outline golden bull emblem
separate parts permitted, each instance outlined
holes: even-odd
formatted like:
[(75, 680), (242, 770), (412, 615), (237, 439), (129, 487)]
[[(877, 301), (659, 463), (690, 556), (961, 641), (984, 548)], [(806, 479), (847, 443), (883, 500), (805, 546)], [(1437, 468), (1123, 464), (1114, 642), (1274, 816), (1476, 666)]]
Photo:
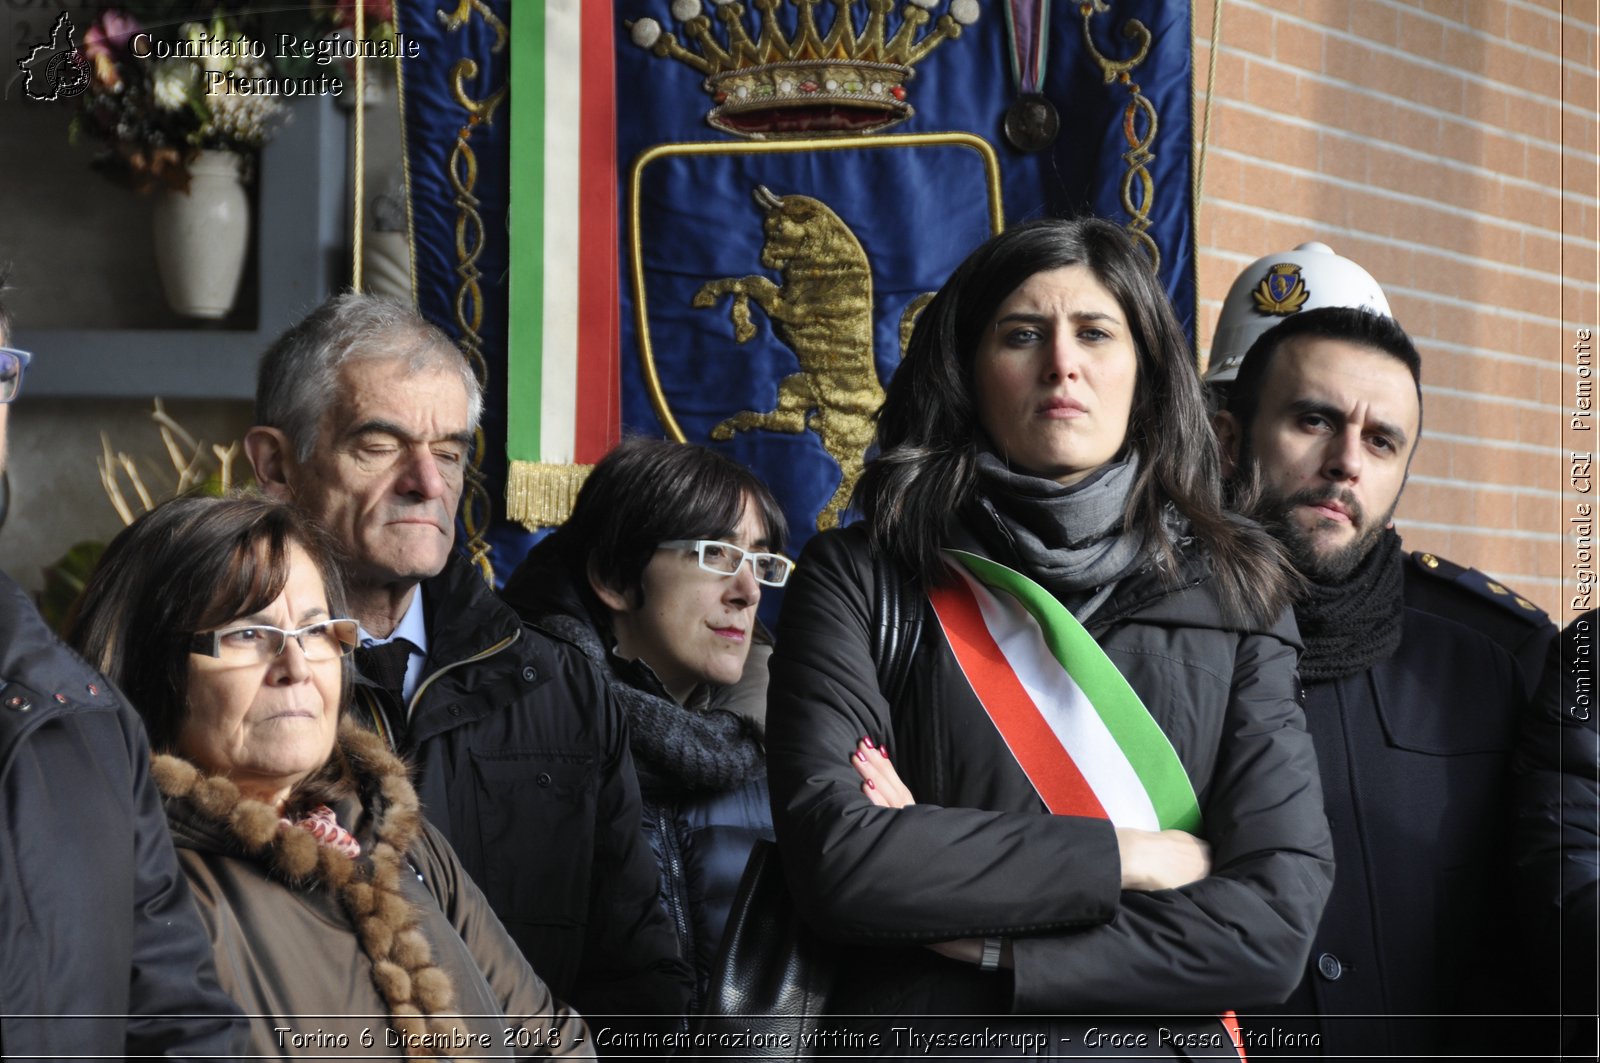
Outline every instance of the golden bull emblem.
[(840, 486), (816, 518), (818, 530), (836, 527), (863, 468), (865, 452), (874, 435), (873, 417), (885, 398), (874, 363), (872, 278), (869, 260), (856, 236), (835, 212), (817, 199), (800, 195), (779, 196), (759, 185), (753, 195), (764, 212), (762, 265), (781, 274), (781, 285), (760, 274), (708, 281), (692, 298), (695, 307), (710, 308), (723, 296), (733, 295), (730, 313), (735, 339), (742, 344), (756, 335), (749, 306), (753, 302), (769, 317), (776, 335), (796, 356), (801, 369), (780, 381), (776, 408), (766, 412), (742, 411), (716, 425), (710, 433), (714, 440), (730, 440), (735, 432), (762, 429), (793, 434), (813, 430), (842, 471)]
[[(713, 309), (727, 296), (734, 340), (743, 345), (757, 335), (751, 304), (767, 315), (776, 339), (793, 353), (799, 368), (780, 379), (776, 404), (769, 410), (744, 410), (722, 419), (709, 431), (712, 439), (726, 442), (737, 433), (762, 429), (795, 435), (812, 430), (841, 471), (838, 487), (815, 519), (818, 531), (837, 526), (862, 472), (884, 394), (874, 359), (874, 291), (871, 263), (858, 237), (838, 214), (819, 199), (799, 194), (779, 195), (759, 184), (752, 193), (763, 214), (763, 243), (758, 263), (779, 278), (754, 274), (714, 279), (703, 283), (689, 299), (694, 308)], [(630, 174), (628, 247), (638, 345), (646, 391), (667, 436), (682, 441), (688, 438), (675, 417), (653, 354), (643, 240), (644, 174), (656, 162), (668, 159), (772, 155), (847, 150), (863, 154), (904, 150), (972, 152), (982, 173), (972, 193), (987, 205), (988, 233), (972, 233), (972, 243), (1002, 228), (999, 162), (985, 140), (966, 132), (738, 143), (670, 144), (650, 148), (635, 161)], [(899, 318), (899, 352), (903, 356), (912, 327), (932, 292), (913, 298)]]

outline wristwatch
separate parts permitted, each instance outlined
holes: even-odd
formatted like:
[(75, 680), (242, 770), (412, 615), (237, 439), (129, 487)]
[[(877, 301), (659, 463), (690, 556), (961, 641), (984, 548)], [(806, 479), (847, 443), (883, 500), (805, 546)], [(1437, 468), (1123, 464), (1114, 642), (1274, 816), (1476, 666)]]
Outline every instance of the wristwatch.
[(988, 937), (984, 939), (980, 965), (980, 969), (984, 971), (994, 971), (999, 968), (1003, 943), (1003, 937)]

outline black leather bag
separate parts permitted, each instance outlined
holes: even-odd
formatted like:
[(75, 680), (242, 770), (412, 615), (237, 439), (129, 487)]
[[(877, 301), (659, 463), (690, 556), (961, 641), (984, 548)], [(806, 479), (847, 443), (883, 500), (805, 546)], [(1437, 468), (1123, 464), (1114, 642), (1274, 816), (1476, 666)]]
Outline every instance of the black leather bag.
[(835, 971), (833, 947), (810, 933), (798, 916), (784, 874), (776, 844), (763, 840), (753, 848), (733, 904), (703, 1014), (697, 1025), (696, 1056), (794, 1060), (801, 1058), (807, 1036), (818, 1030)]
[[(777, 845), (761, 840), (752, 851), (731, 910), (701, 1018), (696, 1023), (694, 1057), (797, 1060), (817, 1053), (806, 1041), (821, 1028), (836, 969), (836, 948), (814, 934), (800, 919), (786, 881)], [(891, 706), (898, 706), (920, 635), (923, 614), (920, 596), (885, 559), (874, 557), (875, 607), (872, 647), (880, 684)]]

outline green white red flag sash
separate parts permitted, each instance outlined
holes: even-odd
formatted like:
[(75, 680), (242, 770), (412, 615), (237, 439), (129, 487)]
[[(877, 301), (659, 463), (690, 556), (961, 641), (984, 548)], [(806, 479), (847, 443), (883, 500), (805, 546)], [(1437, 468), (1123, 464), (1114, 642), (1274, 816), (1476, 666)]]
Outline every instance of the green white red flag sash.
[(1122, 828), (1198, 830), (1201, 816), (1192, 785), (1171, 744), (1130, 685), (1088, 632), (1054, 596), (1023, 574), (972, 553), (946, 550), (958, 578), (928, 594), (949, 644), (971, 688), (1051, 813), (1103, 818)]
[[(970, 552), (946, 550), (958, 579), (931, 591), (929, 597), (948, 642), (971, 688), (1051, 813), (1104, 818), (1121, 828), (1198, 830), (1202, 819), (1193, 787), (1173, 747), (1133, 689), (1089, 633), (1053, 595), (1023, 574)], [(1236, 1015), (1232, 1010), (1218, 1016), (1241, 1060), (1247, 1059)]]

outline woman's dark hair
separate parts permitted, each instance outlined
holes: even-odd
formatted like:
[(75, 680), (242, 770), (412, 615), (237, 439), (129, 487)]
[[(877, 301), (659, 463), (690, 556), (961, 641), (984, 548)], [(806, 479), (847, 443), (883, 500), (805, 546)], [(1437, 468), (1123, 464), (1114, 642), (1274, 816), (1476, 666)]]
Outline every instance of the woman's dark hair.
[[(155, 752), (176, 754), (179, 736), (189, 712), (190, 638), (266, 608), (282, 591), (289, 578), (291, 546), (299, 545), (318, 568), (326, 588), (331, 617), (348, 616), (341, 572), (332, 543), (293, 506), (258, 496), (176, 498), (141, 516), (111, 540), (68, 621), (66, 640), (121, 689), (143, 720)], [(351, 773), (337, 746), (329, 763), (300, 783), (288, 800), (291, 809), (309, 808), (349, 792)], [(345, 658), (339, 708), (341, 715), (350, 693), (351, 669)]]
[(947, 520), (973, 501), (982, 431), (974, 398), (973, 361), (1001, 303), (1033, 274), (1075, 265), (1085, 266), (1123, 308), (1137, 353), (1137, 378), (1126, 442), (1142, 461), (1125, 513), (1125, 527), (1141, 530), (1155, 549), (1158, 568), (1170, 579), (1177, 575), (1176, 549), (1162, 516), (1169, 501), (1188, 519), (1192, 534), (1210, 554), (1221, 606), (1232, 622), (1271, 623), (1287, 603), (1290, 581), (1279, 547), (1259, 528), (1223, 510), (1218, 451), (1188, 343), (1151, 266), (1119, 227), (1097, 218), (1039, 220), (1008, 229), (982, 244), (960, 265), (917, 319), (903, 362), (891, 380), (877, 426), (878, 455), (867, 464), (853, 501), (867, 519), (872, 544), (926, 583), (945, 578), (940, 549)]
[(633, 437), (616, 445), (593, 469), (580, 490), (570, 516), (552, 536), (552, 546), (570, 560), (586, 602), (591, 597), (585, 572), (632, 600), (643, 602), (642, 573), (661, 542), (678, 539), (717, 539), (735, 532), (750, 499), (766, 531), (767, 551), (782, 552), (787, 536), (787, 521), (769, 488), (748, 468), (706, 447)]

